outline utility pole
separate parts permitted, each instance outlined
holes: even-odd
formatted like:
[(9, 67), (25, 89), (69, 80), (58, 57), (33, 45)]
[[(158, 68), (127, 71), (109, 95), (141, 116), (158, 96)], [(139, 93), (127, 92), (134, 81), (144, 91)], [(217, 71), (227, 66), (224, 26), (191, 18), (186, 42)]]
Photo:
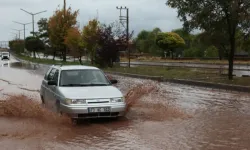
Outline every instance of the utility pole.
[[(66, 0), (64, 0), (64, 15), (63, 22), (65, 25), (67, 21), (66, 18)], [(64, 53), (62, 59), (63, 57), (63, 61), (67, 62), (66, 61), (67, 56), (66, 58), (67, 52), (67, 48), (65, 44), (64, 44), (63, 48), (64, 46), (64, 50), (63, 50), (65, 54)], [(63, 32), (66, 34), (66, 31)]]
[(31, 15), (32, 15), (33, 31), (33, 36), (35, 36), (34, 27), (34, 16), (38, 14), (46, 12), (46, 10), (44, 11), (39, 12), (35, 13), (32, 13), (27, 11), (23, 9), (19, 9), (21, 10)]
[[(115, 7), (120, 10), (120, 14), (119, 19), (121, 24), (126, 28), (126, 35), (127, 45), (128, 57), (129, 63), (128, 61), (128, 66), (130, 69), (130, 55), (129, 40), (129, 8), (125, 7)], [(123, 16), (122, 14), (122, 10), (126, 10), (126, 16)], [(125, 21), (126, 23), (126, 27), (125, 27), (124, 22)]]

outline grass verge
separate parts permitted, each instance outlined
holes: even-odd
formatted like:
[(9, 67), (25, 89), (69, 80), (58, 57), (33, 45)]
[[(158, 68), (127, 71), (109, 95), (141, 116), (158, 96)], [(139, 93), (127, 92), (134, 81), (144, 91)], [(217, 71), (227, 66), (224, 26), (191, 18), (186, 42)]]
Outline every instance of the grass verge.
[[(221, 75), (221, 73), (227, 73), (227, 69), (222, 71), (217, 69), (206, 69), (198, 68), (200, 69), (188, 68), (177, 68), (165, 67), (147, 66), (133, 67), (129, 68), (120, 66), (116, 66), (112, 68), (106, 68), (102, 70), (107, 71), (135, 74), (141, 75), (158, 76), (162, 76), (167, 79), (186, 79), (200, 81), (216, 83), (220, 83), (227, 84), (235, 85), (250, 86), (250, 77), (234, 77), (234, 80), (230, 81), (226, 76)], [(55, 60), (38, 58), (36, 59), (32, 58), (28, 56), (18, 55), (17, 57), (24, 60), (37, 63), (46, 64), (55, 64), (60, 63), (66, 65), (77, 65), (81, 64), (78, 61), (74, 62), (64, 62)], [(90, 65), (86, 63), (85, 63), (84, 65)]]
[[(143, 57), (141, 58), (135, 59), (131, 59), (131, 62), (135, 61), (135, 62), (139, 61), (140, 62), (164, 62), (175, 63), (173, 62), (177, 63), (179, 62), (186, 63), (194, 63), (211, 64), (221, 64), (228, 65), (228, 61), (226, 60), (203, 60), (199, 59), (189, 60), (179, 60), (167, 59), (163, 59), (156, 57)], [(234, 62), (235, 65), (250, 65), (250, 61), (236, 60)], [(121, 62), (128, 62), (128, 59), (124, 57), (122, 59), (121, 57)]]
[(56, 64), (71, 65), (78, 65), (80, 64), (78, 60), (77, 60), (74, 62), (65, 62), (57, 60), (48, 59), (44, 58), (35, 58), (27, 56), (22, 55), (18, 54), (20, 55), (14, 55), (17, 57), (23, 60), (24, 60), (36, 63), (47, 64)]

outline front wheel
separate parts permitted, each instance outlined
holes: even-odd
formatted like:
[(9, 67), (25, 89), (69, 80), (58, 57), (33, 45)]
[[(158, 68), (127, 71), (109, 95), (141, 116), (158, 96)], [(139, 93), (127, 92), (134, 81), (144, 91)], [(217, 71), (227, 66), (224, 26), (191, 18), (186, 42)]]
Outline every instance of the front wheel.
[(79, 123), (78, 119), (72, 118), (71, 117), (71, 121), (73, 125), (77, 125)]

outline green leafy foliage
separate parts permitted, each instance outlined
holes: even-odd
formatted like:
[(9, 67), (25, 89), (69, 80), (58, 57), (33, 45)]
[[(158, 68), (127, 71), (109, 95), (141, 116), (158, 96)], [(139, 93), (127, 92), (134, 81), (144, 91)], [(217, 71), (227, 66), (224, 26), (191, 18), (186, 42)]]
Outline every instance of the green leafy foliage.
[(97, 19), (92, 19), (94, 20), (90, 20), (87, 25), (83, 27), (82, 35), (82, 39), (85, 46), (87, 50), (87, 54), (89, 54), (91, 59), (91, 64), (94, 64), (95, 55), (95, 51), (97, 47), (97, 43), (98, 37), (97, 33), (99, 28), (99, 23)]
[(79, 28), (73, 27), (75, 28), (70, 28), (68, 31), (66, 38), (65, 36), (65, 40), (64, 42), (70, 50), (70, 54), (74, 55), (73, 56), (78, 58), (81, 65), (82, 63), (82, 59), (81, 59), (84, 53), (84, 46), (81, 33), (80, 32), (78, 29)]
[(51, 16), (48, 23), (49, 35), (50, 43), (53, 48), (61, 53), (63, 57), (63, 61), (66, 61), (67, 48), (64, 42), (64, 41), (69, 29), (70, 29), (76, 25), (77, 21), (76, 19), (78, 15), (78, 11), (72, 11), (71, 7), (70, 7), (66, 10), (64, 15), (64, 9), (58, 10), (56, 10), (52, 17)]
[(10, 42), (9, 40), (9, 44), (10, 50), (11, 50), (16, 53), (19, 54), (24, 52), (24, 40), (11, 40)]
[(228, 42), (230, 46), (230, 50), (228, 52), (229, 69), (228, 74), (229, 79), (233, 79), (233, 65), (234, 55), (236, 47), (236, 33), (237, 29), (244, 31), (246, 33), (250, 33), (250, 19), (249, 21), (250, 13), (250, 0), (211, 0), (207, 1), (201, 0), (168, 0), (167, 5), (178, 10), (178, 17), (184, 22), (183, 26), (188, 30), (197, 29), (201, 29), (209, 33), (220, 33), (223, 37), (227, 37)]
[(156, 55), (161, 55), (162, 53), (160, 49), (156, 44), (155, 41), (158, 33), (159, 33), (162, 31), (158, 28), (156, 28), (151, 31), (142, 30), (137, 36), (135, 40), (136, 48), (138, 52), (149, 53), (147, 54)]
[(33, 55), (35, 59), (36, 57), (35, 53), (44, 49), (44, 45), (42, 41), (37, 37), (30, 36), (31, 37), (27, 37), (25, 40), (25, 46), (28, 51), (33, 52)]
[(181, 48), (185, 46), (185, 42), (177, 33), (171, 32), (168, 32), (164, 33), (160, 33), (158, 34), (156, 39), (156, 43), (163, 51), (167, 51), (172, 53), (172, 59), (174, 54), (173, 54), (176, 50), (177, 48)]

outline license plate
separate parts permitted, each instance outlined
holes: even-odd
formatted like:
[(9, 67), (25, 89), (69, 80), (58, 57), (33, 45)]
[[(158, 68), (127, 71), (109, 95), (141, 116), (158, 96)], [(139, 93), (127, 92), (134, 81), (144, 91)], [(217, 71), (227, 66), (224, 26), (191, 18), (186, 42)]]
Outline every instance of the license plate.
[(91, 113), (105, 112), (110, 112), (110, 107), (99, 107), (97, 108), (88, 108), (88, 112)]

